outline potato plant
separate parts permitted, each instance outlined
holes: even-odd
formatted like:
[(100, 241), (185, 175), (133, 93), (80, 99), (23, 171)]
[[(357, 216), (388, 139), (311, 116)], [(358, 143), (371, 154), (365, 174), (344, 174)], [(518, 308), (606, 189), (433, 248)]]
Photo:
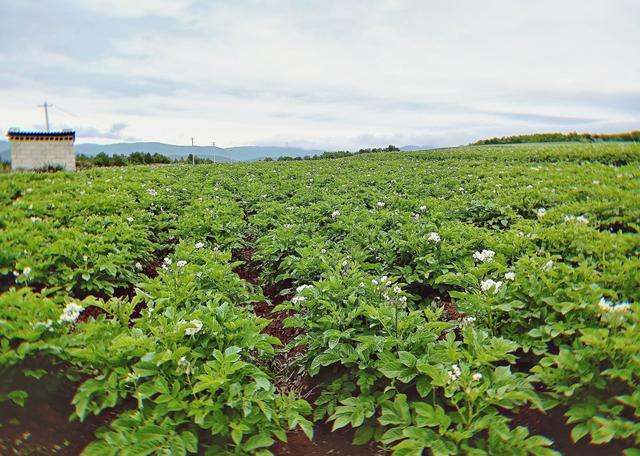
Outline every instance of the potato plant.
[[(603, 455), (620, 448), (627, 456), (640, 454), (640, 331), (639, 327), (640, 269), (640, 146), (636, 144), (558, 144), (539, 146), (481, 146), (415, 153), (380, 153), (328, 160), (190, 166), (180, 165), (96, 169), (75, 173), (0, 175), (0, 373), (10, 379), (18, 373), (43, 380), (52, 375), (64, 375), (75, 384), (72, 420), (109, 416), (83, 451), (85, 455), (208, 454), (272, 454), (296, 429), (313, 439), (314, 425), (353, 429), (355, 446), (367, 444), (391, 455), (518, 454), (552, 455), (570, 451), (519, 418), (523, 413), (562, 413), (569, 437)], [(0, 402), (24, 407), (29, 392), (8, 381), (0, 387)], [(308, 390), (287, 384), (293, 378), (308, 379)], [(38, 359), (57, 369), (32, 368)]]

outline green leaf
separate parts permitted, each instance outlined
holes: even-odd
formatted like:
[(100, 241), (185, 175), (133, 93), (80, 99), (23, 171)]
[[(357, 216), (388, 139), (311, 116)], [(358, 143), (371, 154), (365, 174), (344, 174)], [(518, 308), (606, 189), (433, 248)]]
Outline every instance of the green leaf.
[(433, 389), (431, 383), (426, 377), (422, 376), (420, 376), (417, 381), (416, 383), (416, 387), (417, 391), (421, 398), (423, 398), (430, 394)]
[(393, 402), (385, 401), (382, 405), (382, 414), (378, 419), (381, 425), (396, 425), (401, 424), (407, 426), (411, 424), (411, 416), (408, 403), (407, 403), (405, 394), (398, 394), (395, 398)]
[(313, 423), (310, 421), (304, 418), (300, 418), (298, 424), (305, 434), (309, 440), (313, 440), (314, 432)]
[(184, 431), (179, 434), (187, 451), (192, 453), (196, 453), (198, 449), (198, 438), (193, 432), (189, 431)]
[(259, 448), (269, 447), (269, 446), (273, 445), (274, 441), (268, 434), (258, 434), (249, 438), (242, 446), (243, 450), (250, 452), (255, 450)]
[(28, 377), (33, 377), (31, 378), (39, 379), (43, 377), (43, 376), (47, 374), (47, 371), (43, 369), (34, 369), (36, 370), (28, 369), (23, 369), (23, 374)]
[(582, 424), (577, 424), (571, 431), (571, 437), (574, 443), (576, 443), (589, 432), (588, 428), (586, 425)]
[(7, 397), (13, 402), (21, 407), (25, 407), (24, 406), (25, 401), (28, 396), (28, 392), (21, 390), (13, 390), (7, 394)]
[(372, 439), (375, 429), (375, 427), (369, 425), (365, 425), (358, 428), (355, 433), (353, 440), (353, 444), (358, 445), (363, 445), (367, 443)]
[(342, 415), (339, 415), (335, 420), (332, 427), (332, 432), (333, 432), (345, 426), (351, 422), (351, 416), (346, 414)]

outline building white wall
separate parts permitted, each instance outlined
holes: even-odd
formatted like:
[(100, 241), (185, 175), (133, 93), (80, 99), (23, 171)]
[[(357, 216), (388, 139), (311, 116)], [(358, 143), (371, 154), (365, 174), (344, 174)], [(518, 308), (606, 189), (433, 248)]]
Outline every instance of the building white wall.
[(61, 166), (66, 170), (75, 171), (76, 167), (73, 140), (58, 138), (46, 138), (42, 137), (37, 139), (14, 138), (10, 138), (12, 170), (16, 170), (20, 169), (29, 170), (51, 166)]

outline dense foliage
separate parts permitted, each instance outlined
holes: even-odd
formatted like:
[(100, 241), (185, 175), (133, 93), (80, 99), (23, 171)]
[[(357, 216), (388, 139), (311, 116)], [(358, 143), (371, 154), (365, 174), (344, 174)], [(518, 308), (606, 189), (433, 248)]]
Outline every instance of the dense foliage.
[(100, 167), (115, 166), (137, 165), (144, 164), (166, 164), (171, 163), (172, 160), (168, 157), (158, 153), (150, 154), (152, 153), (134, 152), (128, 155), (120, 154), (114, 154), (110, 156), (103, 152), (101, 152), (94, 156), (78, 155), (76, 159), (79, 166), (83, 168), (94, 166)]
[(549, 142), (621, 142), (640, 142), (640, 130), (628, 132), (608, 134), (586, 133), (579, 133), (575, 132), (565, 133), (544, 133), (496, 137), (480, 140), (474, 143), (474, 145), (486, 145), (509, 144)]
[[(362, 148), (355, 152), (343, 151), (324, 152), (321, 154), (310, 155), (294, 157), (288, 156), (281, 156), (276, 160), (281, 161), (314, 160), (341, 158), (348, 157), (354, 155), (385, 152), (397, 152), (401, 150), (392, 144), (384, 148)], [(268, 157), (263, 161), (273, 161), (273, 159)]]
[(197, 157), (194, 159), (190, 153), (187, 157), (179, 158), (173, 158), (157, 153), (134, 152), (128, 155), (120, 154), (114, 154), (110, 156), (103, 151), (94, 156), (89, 156), (81, 154), (76, 157), (77, 167), (80, 169), (85, 169), (93, 167), (108, 167), (119, 166), (160, 164), (179, 163), (193, 163), (194, 161), (198, 164), (213, 163), (212, 159)]
[[(313, 421), (330, 421), (334, 429), (354, 427), (356, 445), (376, 441), (381, 449), (397, 455), (557, 454), (551, 439), (515, 419), (520, 412), (562, 410), (574, 441), (589, 441), (598, 446), (612, 443), (636, 456), (640, 445), (640, 304), (640, 145), (603, 144), (499, 148), (471, 147), (422, 153), (385, 153), (332, 160), (191, 166), (105, 168), (73, 173), (0, 175), (0, 276), (0, 376), (19, 369), (45, 383), (53, 371), (34, 372), (22, 367), (28, 359), (47, 358), (77, 382), (74, 420), (116, 411), (115, 417), (83, 454), (269, 454), (274, 443), (296, 428), (313, 438)], [(282, 380), (273, 358), (291, 352), (289, 371), (311, 378), (318, 395), (303, 397)], [(277, 315), (296, 335), (284, 345), (266, 328)], [(281, 298), (268, 319), (254, 309), (276, 285)], [(23, 405), (27, 392), (1, 385), (0, 399)], [(257, 285), (245, 278), (248, 250), (260, 272)]]

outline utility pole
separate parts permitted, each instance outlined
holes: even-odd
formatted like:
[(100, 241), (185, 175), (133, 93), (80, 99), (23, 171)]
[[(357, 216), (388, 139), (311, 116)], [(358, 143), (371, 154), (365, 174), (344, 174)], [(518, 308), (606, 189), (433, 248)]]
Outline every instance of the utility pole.
[(194, 139), (195, 138), (191, 137), (192, 155), (192, 165), (195, 165), (195, 161), (194, 144)]
[(46, 129), (48, 133), (50, 130), (49, 123), (48, 108), (53, 106), (52, 104), (48, 104), (46, 100), (45, 100), (43, 105), (37, 105), (44, 108), (45, 115)]
[(216, 162), (216, 152), (215, 141), (212, 142), (213, 152), (213, 159), (215, 165)]

